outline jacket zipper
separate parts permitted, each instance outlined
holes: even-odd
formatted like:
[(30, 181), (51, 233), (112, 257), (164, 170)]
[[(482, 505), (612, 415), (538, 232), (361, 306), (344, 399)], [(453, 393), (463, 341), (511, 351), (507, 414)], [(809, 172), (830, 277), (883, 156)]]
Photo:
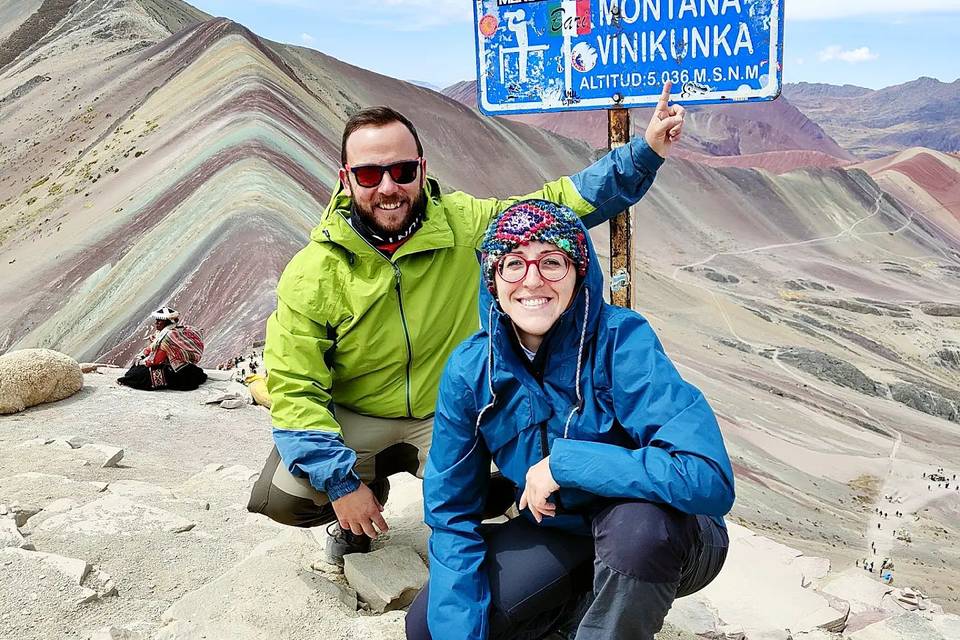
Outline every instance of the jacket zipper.
[(412, 350), (403, 304), (401, 288), (401, 272), (399, 268), (395, 263), (390, 262), (394, 269), (396, 282), (395, 286), (397, 294), (400, 313), (406, 344), (407, 351), (406, 374), (406, 401), (408, 417), (413, 417), (411, 401), (411, 380)]
[(411, 398), (411, 378), (412, 356), (412, 347), (410, 339), (403, 306), (401, 288), (401, 272), (398, 265), (388, 258), (379, 250), (370, 243), (363, 235), (356, 231), (346, 218), (344, 218), (348, 225), (364, 243), (368, 245), (374, 252), (388, 262), (394, 271), (396, 281), (395, 286), (397, 294), (402, 326), (407, 350), (407, 360), (405, 369), (406, 373), (405, 388), (406, 396), (407, 418), (413, 418)]

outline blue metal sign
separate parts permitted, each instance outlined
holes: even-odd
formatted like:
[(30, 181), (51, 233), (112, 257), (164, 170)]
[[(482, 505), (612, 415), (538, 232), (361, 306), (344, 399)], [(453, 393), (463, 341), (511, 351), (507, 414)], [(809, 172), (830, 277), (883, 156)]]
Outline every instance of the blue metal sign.
[(783, 0), (474, 0), (478, 69), (478, 99), (480, 110), (489, 115), (655, 105), (666, 81), (674, 82), (673, 100), (687, 104), (773, 100), (780, 94), (782, 79)]

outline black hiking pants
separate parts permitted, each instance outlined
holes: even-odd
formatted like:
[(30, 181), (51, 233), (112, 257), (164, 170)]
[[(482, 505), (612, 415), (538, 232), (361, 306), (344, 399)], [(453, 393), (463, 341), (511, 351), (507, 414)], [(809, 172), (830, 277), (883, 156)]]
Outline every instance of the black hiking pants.
[[(535, 640), (552, 632), (578, 640), (653, 640), (675, 598), (694, 593), (709, 584), (719, 572), (727, 555), (728, 541), (727, 531), (710, 517), (685, 515), (668, 506), (638, 501), (620, 501), (606, 507), (592, 519), (592, 538), (539, 527), (522, 517), (500, 525), (483, 525), (482, 531), (487, 543), (487, 569), (491, 590), (490, 640)], [(406, 619), (407, 640), (431, 640), (426, 617), (429, 584), (410, 606)]]

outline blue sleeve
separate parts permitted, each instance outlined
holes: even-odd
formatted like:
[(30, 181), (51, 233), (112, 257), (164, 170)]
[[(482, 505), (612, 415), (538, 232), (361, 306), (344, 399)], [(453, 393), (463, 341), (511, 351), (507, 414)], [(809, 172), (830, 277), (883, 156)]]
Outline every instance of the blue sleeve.
[(486, 543), (478, 532), (488, 488), (491, 456), (475, 430), (476, 408), (471, 387), (459, 376), (454, 374), (457, 358), (456, 353), (451, 358), (441, 381), (434, 423), (433, 438), (423, 481), (425, 520), (432, 531), (428, 546), (430, 574), (427, 622), (432, 637), (447, 640), (484, 640), (488, 635), (489, 583), (484, 565)]
[(333, 501), (356, 490), (360, 484), (360, 479), (353, 470), (356, 459), (356, 453), (345, 445), (339, 433), (319, 431), (297, 430), (287, 430), (274, 428), (273, 435), (280, 457), (292, 475), (300, 477), (307, 477), (313, 487), (326, 493), (329, 500)]
[(581, 219), (588, 228), (596, 226), (614, 217), (640, 200), (652, 185), (657, 171), (665, 160), (651, 149), (644, 139), (640, 137), (634, 139), (628, 144), (613, 150), (585, 169), (571, 176), (572, 182), (583, 199), (592, 204), (595, 210)]
[(630, 449), (609, 444), (557, 438), (551, 450), (550, 468), (558, 484), (584, 490), (601, 496), (633, 498), (668, 504), (685, 513), (722, 516), (731, 509), (734, 499), (734, 484), (732, 468), (715, 415), (703, 395), (697, 388), (683, 380), (666, 354), (649, 324), (637, 313), (622, 315), (623, 322), (611, 329), (607, 366), (611, 372), (611, 396), (617, 420), (636, 442), (638, 448)]

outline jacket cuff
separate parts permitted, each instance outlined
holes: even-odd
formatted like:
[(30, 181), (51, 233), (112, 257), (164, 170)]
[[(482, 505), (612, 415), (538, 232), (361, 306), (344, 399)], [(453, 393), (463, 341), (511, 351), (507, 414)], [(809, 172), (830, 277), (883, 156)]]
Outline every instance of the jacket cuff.
[(630, 143), (633, 161), (636, 166), (645, 170), (654, 175), (666, 160), (652, 149), (643, 137), (635, 138)]
[(326, 488), (326, 492), (328, 499), (332, 502), (358, 489), (361, 482), (355, 472), (352, 471), (342, 480), (338, 482), (329, 484)]
[(553, 442), (550, 452), (550, 458), (549, 467), (555, 481), (562, 487), (574, 487), (578, 485), (575, 468), (582, 464), (582, 454), (577, 453), (578, 441), (572, 439), (558, 438)]

